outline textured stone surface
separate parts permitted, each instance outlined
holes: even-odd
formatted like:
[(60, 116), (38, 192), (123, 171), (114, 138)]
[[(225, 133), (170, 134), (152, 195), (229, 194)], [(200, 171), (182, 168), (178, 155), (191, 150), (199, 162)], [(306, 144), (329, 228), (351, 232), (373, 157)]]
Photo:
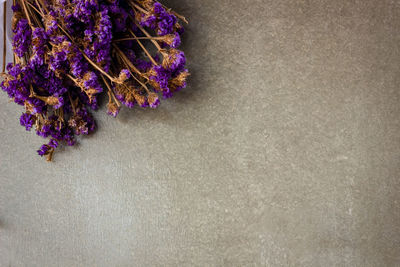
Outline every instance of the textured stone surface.
[(190, 87), (154, 111), (123, 110), (117, 120), (105, 115), (104, 109), (95, 114), (100, 129), (91, 137), (81, 139), (79, 147), (62, 149), (50, 164), (35, 156), (35, 150), (43, 141), (17, 124), (21, 108), (9, 102), (5, 94), (0, 96), (0, 266), (400, 266), (400, 118), (400, 2), (396, 0), (283, 0), (279, 1), (171, 0), (168, 4), (191, 19), (184, 42), (192, 73)]

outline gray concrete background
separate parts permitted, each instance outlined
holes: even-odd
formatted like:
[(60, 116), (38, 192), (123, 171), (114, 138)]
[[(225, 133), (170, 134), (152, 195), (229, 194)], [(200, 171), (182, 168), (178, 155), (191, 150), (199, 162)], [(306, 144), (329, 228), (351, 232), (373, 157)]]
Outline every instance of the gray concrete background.
[(400, 133), (400, 2), (392, 0), (284, 0), (278, 1), (172, 0), (167, 3), (190, 19), (184, 45), (192, 74), (189, 87), (155, 111), (123, 110), (117, 120), (107, 116), (104, 109), (96, 113), (99, 130), (91, 137), (82, 139), (76, 148), (65, 148), (55, 155), (54, 162), (50, 164), (34, 155), (43, 140), (19, 126), (20, 108), (9, 102), (5, 93), (0, 93), (0, 266), (400, 266)]

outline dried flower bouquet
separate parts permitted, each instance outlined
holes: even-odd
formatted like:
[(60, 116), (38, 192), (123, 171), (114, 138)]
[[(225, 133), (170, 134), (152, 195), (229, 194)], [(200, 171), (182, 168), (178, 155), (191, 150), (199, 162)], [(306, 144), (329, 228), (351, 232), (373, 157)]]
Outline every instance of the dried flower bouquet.
[(184, 30), (180, 22), (188, 22), (183, 17), (153, 0), (16, 0), (12, 8), (14, 13), (12, 21), (14, 62), (3, 66), (3, 81), (0, 86), (14, 102), (25, 107), (25, 111), (20, 118), (20, 124), (29, 130), (34, 126), (38, 135), (49, 139), (48, 143), (43, 144), (37, 153), (51, 160), (54, 151), (62, 141), (69, 145), (74, 145), (76, 135), (86, 135), (94, 131), (95, 125), (90, 109), (94, 110), (98, 108), (97, 99), (99, 94), (106, 90), (108, 97), (107, 111), (111, 115), (116, 117), (122, 105), (132, 108), (136, 104), (142, 107), (156, 108), (160, 104), (159, 95), (168, 98), (186, 86), (186, 79), (189, 74), (185, 67), (186, 61), (184, 53), (177, 49), (181, 42), (180, 36)]

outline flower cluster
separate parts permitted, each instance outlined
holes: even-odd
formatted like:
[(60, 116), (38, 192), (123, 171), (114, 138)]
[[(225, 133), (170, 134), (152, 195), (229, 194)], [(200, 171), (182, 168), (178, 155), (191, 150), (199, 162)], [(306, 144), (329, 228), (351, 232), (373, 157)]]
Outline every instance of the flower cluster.
[(7, 71), (2, 73), (4, 79), (0, 86), (15, 103), (24, 106), (25, 110), (20, 119), (20, 124), (28, 131), (34, 128), (38, 136), (50, 139), (38, 149), (38, 154), (51, 160), (54, 150), (62, 143), (69, 145), (75, 145), (77, 135), (87, 135), (94, 131), (95, 123), (90, 111), (98, 108), (97, 100), (100, 93), (107, 92), (108, 98), (107, 113), (116, 118), (122, 105), (131, 108), (135, 106), (155, 108), (160, 104), (160, 96), (168, 98), (186, 86), (186, 79), (190, 72), (185, 68), (186, 60), (184, 53), (178, 49), (183, 31), (181, 21), (186, 22), (185, 18), (153, 0), (39, 0), (16, 0), (12, 8), (14, 13), (12, 23), (13, 37), (14, 62), (7, 65)]

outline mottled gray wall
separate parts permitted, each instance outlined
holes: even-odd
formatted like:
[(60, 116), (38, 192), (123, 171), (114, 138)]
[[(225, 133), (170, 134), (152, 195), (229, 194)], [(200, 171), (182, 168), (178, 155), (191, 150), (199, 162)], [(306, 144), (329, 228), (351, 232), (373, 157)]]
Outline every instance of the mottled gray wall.
[(167, 3), (191, 19), (184, 42), (192, 74), (189, 87), (155, 111), (123, 110), (117, 119), (106, 116), (104, 108), (95, 114), (100, 129), (91, 137), (81, 139), (79, 147), (62, 149), (50, 164), (35, 156), (35, 150), (43, 140), (19, 126), (18, 117), (22, 110), (8, 100), (6, 94), (0, 93), (0, 266), (400, 266), (400, 118), (400, 2), (396, 0), (285, 0), (276, 1), (172, 0)]

